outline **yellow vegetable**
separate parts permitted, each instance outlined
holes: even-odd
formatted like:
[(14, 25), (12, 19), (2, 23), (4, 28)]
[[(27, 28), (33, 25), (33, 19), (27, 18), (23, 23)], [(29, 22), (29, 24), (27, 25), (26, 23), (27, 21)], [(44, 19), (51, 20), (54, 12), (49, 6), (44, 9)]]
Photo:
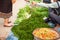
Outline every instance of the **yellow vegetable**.
[(54, 39), (58, 38), (59, 34), (55, 31), (51, 29), (47, 28), (39, 28), (41, 29), (34, 30), (33, 35), (39, 38), (44, 39)]

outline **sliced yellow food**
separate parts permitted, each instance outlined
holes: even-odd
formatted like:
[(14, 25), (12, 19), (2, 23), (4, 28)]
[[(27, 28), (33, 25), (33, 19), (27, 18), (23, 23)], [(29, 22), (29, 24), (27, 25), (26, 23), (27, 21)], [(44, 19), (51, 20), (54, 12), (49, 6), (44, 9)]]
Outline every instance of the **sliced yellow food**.
[(51, 29), (47, 28), (42, 28), (35, 30), (33, 33), (33, 35), (39, 38), (44, 39), (54, 39), (58, 38), (59, 34), (55, 31)]

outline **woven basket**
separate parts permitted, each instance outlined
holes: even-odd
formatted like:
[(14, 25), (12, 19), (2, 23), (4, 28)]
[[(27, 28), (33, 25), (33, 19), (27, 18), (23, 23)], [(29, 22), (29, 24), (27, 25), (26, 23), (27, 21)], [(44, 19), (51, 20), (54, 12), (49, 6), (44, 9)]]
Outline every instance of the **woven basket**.
[[(59, 35), (58, 38), (54, 39), (42, 39), (35, 36), (34, 35), (33, 33), (32, 33), (34, 37), (34, 40), (58, 40), (59, 39)], [(33, 31), (34, 32), (36, 30), (40, 29), (38, 28)], [(52, 28), (52, 30), (53, 30), (53, 29)]]

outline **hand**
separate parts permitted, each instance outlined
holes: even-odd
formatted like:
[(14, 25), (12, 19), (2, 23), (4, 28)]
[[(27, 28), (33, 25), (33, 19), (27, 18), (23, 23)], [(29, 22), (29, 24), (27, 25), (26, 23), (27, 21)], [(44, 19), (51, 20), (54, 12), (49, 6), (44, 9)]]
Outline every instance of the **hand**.
[(12, 4), (14, 4), (16, 1), (17, 0), (12, 0)]
[(33, 1), (32, 4), (34, 7), (36, 4), (36, 2)]

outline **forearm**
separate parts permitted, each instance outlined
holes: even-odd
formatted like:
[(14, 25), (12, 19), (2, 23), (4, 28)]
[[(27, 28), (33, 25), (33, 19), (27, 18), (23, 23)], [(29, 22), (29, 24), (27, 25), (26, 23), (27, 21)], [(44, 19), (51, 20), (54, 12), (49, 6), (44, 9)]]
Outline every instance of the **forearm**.
[(56, 3), (47, 4), (45, 3), (37, 3), (36, 6), (40, 6), (50, 8), (48, 7), (53, 8), (57, 8), (58, 7)]
[(44, 3), (37, 3), (36, 6), (38, 6), (47, 7), (48, 9), (48, 6)]

